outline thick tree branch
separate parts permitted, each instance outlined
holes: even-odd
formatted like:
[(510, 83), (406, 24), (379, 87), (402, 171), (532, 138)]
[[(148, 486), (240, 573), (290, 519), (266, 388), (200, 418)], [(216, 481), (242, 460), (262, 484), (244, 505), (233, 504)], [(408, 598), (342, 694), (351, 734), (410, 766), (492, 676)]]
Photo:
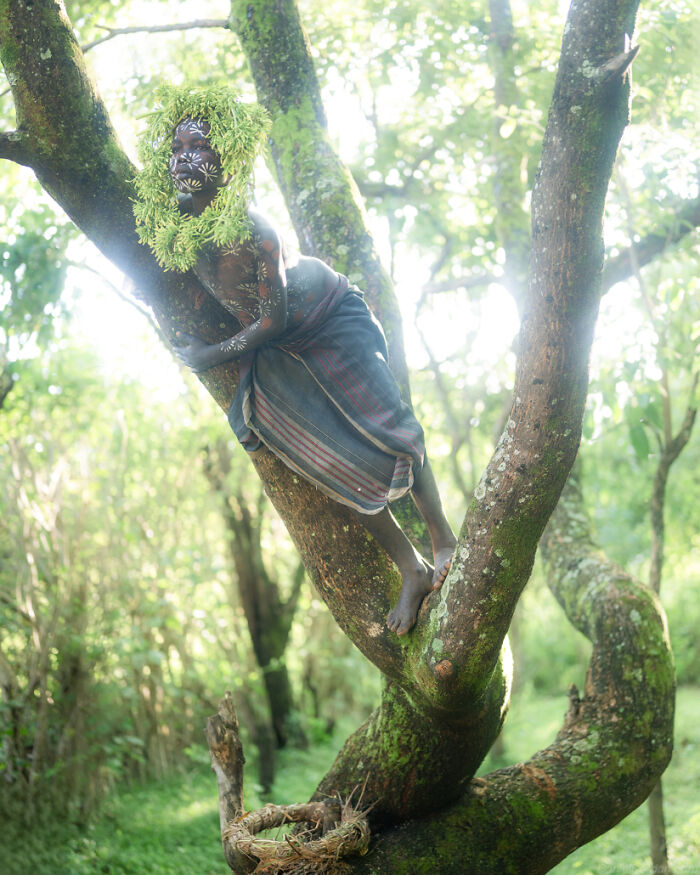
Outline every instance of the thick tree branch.
[(268, 109), (273, 121), (270, 144), (278, 182), (285, 198), (302, 251), (322, 259), (361, 286), (387, 334), (390, 365), (405, 396), (409, 398), (408, 375), (404, 356), (400, 311), (388, 276), (382, 265), (367, 229), (358, 189), (348, 169), (342, 163), (330, 144), (320, 91), (308, 45), (294, 0), (231, 0), (232, 24), (249, 59), (259, 101)]
[(576, 479), (570, 479), (542, 540), (549, 584), (573, 624), (591, 640), (593, 648), (583, 695), (572, 687), (568, 712), (555, 742), (525, 762), (473, 779), (457, 803), (436, 815), (375, 836), (369, 856), (352, 862), (352, 872), (383, 873), (438, 871), (447, 875), (476, 872), (480, 875), (534, 875), (548, 871), (578, 847), (611, 828), (643, 801), (671, 758), (674, 702), (674, 674), (665, 618), (654, 594), (604, 557), (592, 539)]
[(513, 406), (499, 445), (477, 489), (463, 525), (454, 565), (440, 593), (432, 599), (430, 622), (411, 637), (410, 660), (423, 689), (447, 708), (479, 697), (497, 659), (515, 604), (530, 572), (540, 534), (558, 498), (577, 451), (587, 387), (589, 353), (598, 309), (602, 252), (602, 216), (604, 200), (619, 140), (627, 120), (628, 83), (587, 75), (610, 58), (618, 56), (633, 28), (636, 1), (572, 2), (564, 34), (562, 53), (532, 201), (533, 227), (528, 304), (521, 329), (519, 358)]
[(0, 132), (0, 158), (7, 159), (24, 166), (32, 166), (33, 155), (30, 146), (30, 141), (24, 134), (19, 131), (11, 131), (9, 132)]

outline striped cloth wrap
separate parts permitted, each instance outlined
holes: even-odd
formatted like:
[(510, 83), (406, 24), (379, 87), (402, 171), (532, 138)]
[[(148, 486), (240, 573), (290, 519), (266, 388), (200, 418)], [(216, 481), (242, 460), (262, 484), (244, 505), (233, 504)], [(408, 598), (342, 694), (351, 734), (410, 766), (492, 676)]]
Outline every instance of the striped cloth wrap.
[(368, 310), (362, 293), (340, 274), (336, 288), (308, 315), (302, 323), (239, 359), (239, 384), (228, 414), (230, 424), (242, 446), (252, 453), (265, 445), (292, 469), (335, 500), (365, 514), (375, 514), (411, 489), (415, 475), (422, 467), (425, 452), (423, 431), (409, 407), (401, 400), (398, 387), (388, 367), (386, 342), (381, 326)]

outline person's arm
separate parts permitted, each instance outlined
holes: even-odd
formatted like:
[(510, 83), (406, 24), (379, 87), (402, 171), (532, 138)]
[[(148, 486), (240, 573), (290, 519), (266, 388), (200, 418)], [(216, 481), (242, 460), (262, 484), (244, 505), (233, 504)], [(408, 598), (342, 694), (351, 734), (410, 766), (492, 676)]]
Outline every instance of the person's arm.
[(196, 371), (202, 371), (234, 359), (256, 348), (282, 333), (286, 326), (287, 313), (286, 278), (280, 237), (273, 227), (256, 217), (255, 240), (259, 251), (258, 272), (259, 318), (232, 337), (217, 344), (208, 344), (189, 334), (179, 333), (178, 337), (185, 341), (184, 345), (174, 348), (178, 358), (186, 365)]

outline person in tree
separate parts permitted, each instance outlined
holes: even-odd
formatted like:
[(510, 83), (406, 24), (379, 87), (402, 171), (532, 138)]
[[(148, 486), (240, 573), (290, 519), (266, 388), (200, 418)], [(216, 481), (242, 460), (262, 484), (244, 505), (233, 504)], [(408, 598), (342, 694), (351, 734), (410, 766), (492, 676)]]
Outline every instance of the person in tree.
[[(239, 441), (251, 454), (266, 446), (289, 466), (335, 500), (349, 507), (397, 565), (403, 580), (399, 600), (387, 617), (387, 627), (402, 636), (412, 628), (425, 594), (442, 585), (450, 565), (456, 541), (443, 512), (438, 490), (425, 453), (423, 430), (401, 396), (388, 366), (385, 336), (357, 288), (319, 259), (299, 255), (287, 248), (274, 225), (249, 205), (252, 165), (269, 128), (263, 108), (239, 102), (229, 89), (179, 89), (165, 86), (157, 92), (160, 104), (140, 151), (145, 166), (135, 181), (139, 199), (134, 207), (139, 233), (166, 269), (193, 270), (205, 287), (239, 322), (241, 330), (222, 343), (210, 344), (184, 333), (176, 352), (182, 362), (198, 372), (236, 359), (240, 381), (227, 417)], [(429, 567), (399, 527), (387, 504), (410, 491), (425, 521), (433, 548), (434, 568)]]

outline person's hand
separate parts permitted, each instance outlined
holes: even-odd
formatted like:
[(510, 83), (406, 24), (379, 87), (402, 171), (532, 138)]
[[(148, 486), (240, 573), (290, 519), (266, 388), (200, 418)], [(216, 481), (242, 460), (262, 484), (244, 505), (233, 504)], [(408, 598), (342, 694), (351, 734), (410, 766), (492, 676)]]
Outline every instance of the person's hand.
[(176, 339), (181, 345), (174, 347), (174, 351), (178, 358), (182, 363), (196, 372), (204, 371), (216, 364), (212, 357), (212, 345), (207, 343), (192, 335), (178, 331), (176, 334)]

